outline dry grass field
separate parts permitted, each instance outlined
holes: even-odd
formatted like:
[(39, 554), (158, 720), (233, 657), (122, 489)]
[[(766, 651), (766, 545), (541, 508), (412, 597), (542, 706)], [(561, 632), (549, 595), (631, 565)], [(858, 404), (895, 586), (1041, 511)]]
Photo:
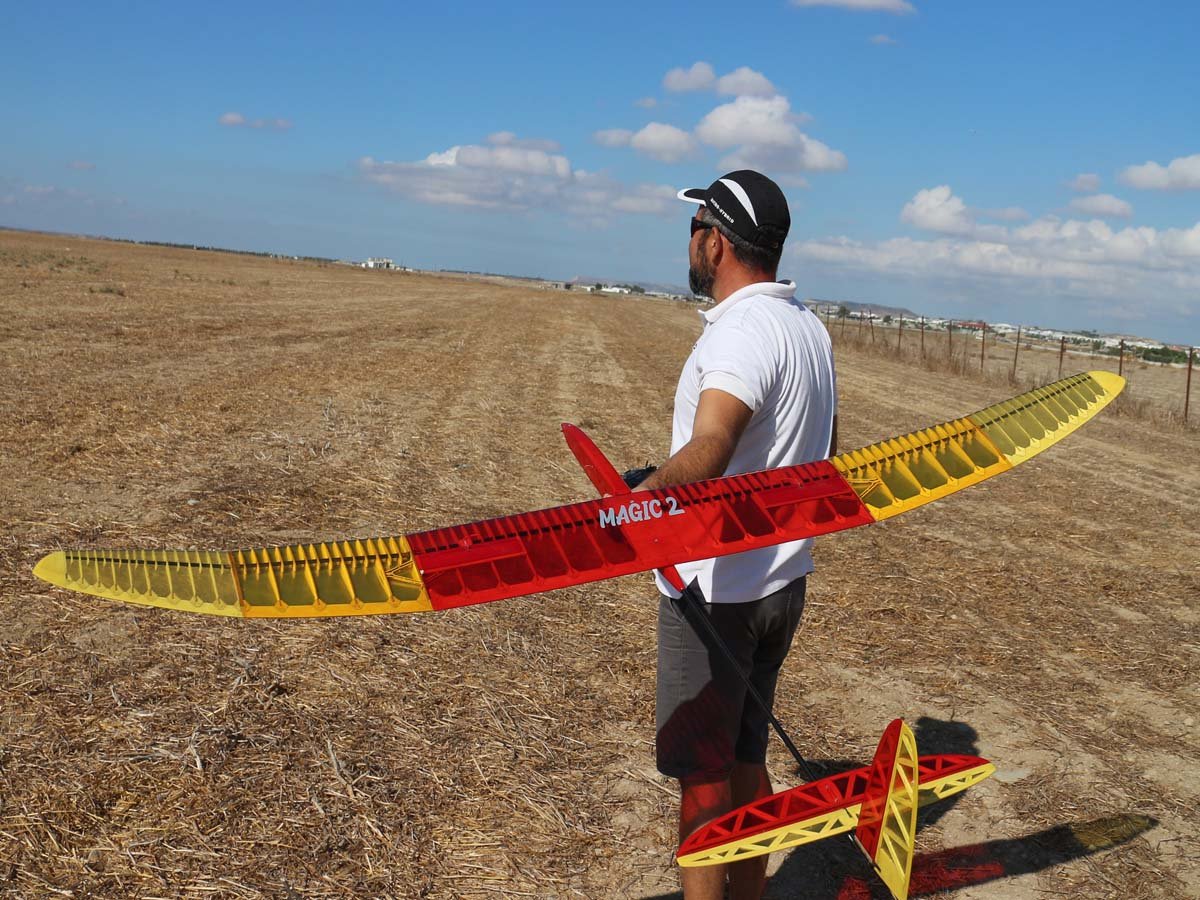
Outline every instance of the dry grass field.
[[(659, 459), (667, 446), (674, 379), (700, 328), (694, 307), (650, 299), (585, 296), (455, 279), (0, 231), (0, 895), (19, 897), (665, 897), (673, 895), (674, 785), (653, 771), (654, 593), (645, 575), (442, 614), (274, 623), (231, 621), (128, 606), (52, 589), (29, 574), (41, 554), (61, 547), (232, 547), (406, 532), (590, 497), (557, 429), (561, 421), (580, 423), (620, 467)], [(978, 752), (997, 763), (997, 777), (922, 815), (913, 894), (971, 898), (1200, 897), (1200, 475), (1200, 435), (1119, 407), (1017, 471), (894, 521), (819, 540), (807, 614), (781, 682), (777, 711), (806, 755), (824, 772), (868, 762), (881, 729), (896, 715), (915, 723), (922, 752)], [(1016, 392), (1003, 378), (941, 372), (843, 342), (839, 342), (842, 444), (847, 448), (973, 411)], [(827, 841), (774, 859), (770, 898), (882, 897), (847, 841)], [(798, 782), (794, 766), (775, 742), (771, 769), (780, 786)]]

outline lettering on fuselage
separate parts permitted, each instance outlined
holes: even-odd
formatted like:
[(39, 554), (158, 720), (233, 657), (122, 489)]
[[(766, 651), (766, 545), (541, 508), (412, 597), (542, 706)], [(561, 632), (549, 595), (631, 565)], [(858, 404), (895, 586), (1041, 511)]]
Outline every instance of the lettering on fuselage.
[(668, 495), (661, 501), (657, 498), (630, 501), (619, 507), (600, 510), (599, 523), (601, 528), (617, 526), (659, 518), (684, 514), (684, 510), (680, 508), (677, 499)]

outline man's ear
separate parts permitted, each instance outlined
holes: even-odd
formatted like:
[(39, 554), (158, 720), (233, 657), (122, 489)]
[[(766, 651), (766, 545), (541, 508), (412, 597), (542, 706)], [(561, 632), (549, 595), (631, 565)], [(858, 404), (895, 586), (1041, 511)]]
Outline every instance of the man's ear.
[(715, 227), (709, 230), (711, 230), (715, 243), (715, 247), (712, 252), (712, 267), (714, 272), (719, 265), (726, 250), (726, 239)]

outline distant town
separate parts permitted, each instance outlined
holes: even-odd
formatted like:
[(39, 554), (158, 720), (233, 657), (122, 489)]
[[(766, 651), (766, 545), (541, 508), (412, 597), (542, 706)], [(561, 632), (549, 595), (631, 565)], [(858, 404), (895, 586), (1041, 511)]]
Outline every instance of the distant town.
[[(1186, 345), (1172, 345), (1135, 335), (1105, 334), (1086, 329), (1067, 330), (1045, 327), (986, 322), (982, 320), (961, 320), (919, 315), (907, 309), (847, 301), (834, 301), (806, 297), (804, 303), (828, 321), (839, 319), (888, 328), (964, 333), (975, 337), (992, 336), (1001, 340), (1016, 340), (1060, 344), (1104, 354), (1121, 355), (1160, 363), (1186, 363), (1192, 348)], [(605, 294), (635, 294), (683, 302), (710, 302), (679, 291), (635, 283), (609, 282), (578, 278), (566, 281), (457, 270), (438, 270), (444, 273), (525, 283), (541, 288)], [(414, 272), (412, 268), (396, 265), (391, 259), (373, 257), (356, 264), (366, 268)]]

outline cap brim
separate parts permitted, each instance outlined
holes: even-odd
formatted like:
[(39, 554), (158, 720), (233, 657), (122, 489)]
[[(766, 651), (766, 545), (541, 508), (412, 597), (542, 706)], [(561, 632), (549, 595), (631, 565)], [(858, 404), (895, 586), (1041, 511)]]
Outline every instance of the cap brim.
[(707, 189), (697, 188), (691, 188), (678, 191), (677, 195), (678, 199), (699, 204), (705, 204), (707, 199)]

